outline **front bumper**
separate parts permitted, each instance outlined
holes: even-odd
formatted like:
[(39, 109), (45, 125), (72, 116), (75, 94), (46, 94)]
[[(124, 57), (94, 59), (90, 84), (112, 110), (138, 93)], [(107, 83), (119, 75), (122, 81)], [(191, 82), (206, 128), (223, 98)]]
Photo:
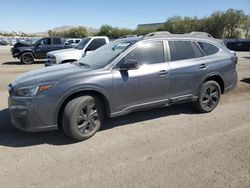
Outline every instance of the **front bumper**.
[(50, 61), (46, 61), (45, 63), (45, 67), (56, 65), (57, 64)]
[(14, 59), (15, 58), (19, 58), (20, 53), (19, 50), (15, 49), (14, 48), (13, 46), (11, 49), (11, 53)]
[(47, 57), (45, 64), (45, 67), (55, 65), (57, 64), (57, 60), (55, 56), (51, 55), (48, 54)]
[(46, 131), (51, 130), (55, 130), (59, 127), (56, 125), (48, 125), (45, 120), (44, 122), (42, 119), (33, 109), (30, 104), (31, 104), (32, 100), (24, 98), (18, 98), (11, 96), (10, 96), (8, 100), (9, 109), (11, 120), (13, 126), (24, 131), (31, 132)]

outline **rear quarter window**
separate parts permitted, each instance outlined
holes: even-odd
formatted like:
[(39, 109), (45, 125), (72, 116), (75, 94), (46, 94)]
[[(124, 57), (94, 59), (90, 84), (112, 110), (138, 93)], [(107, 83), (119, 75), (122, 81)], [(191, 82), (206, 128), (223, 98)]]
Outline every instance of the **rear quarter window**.
[(211, 55), (216, 54), (219, 50), (220, 49), (215, 46), (209, 43), (203, 42), (198, 42), (198, 44), (199, 44), (201, 48), (204, 52), (206, 55)]

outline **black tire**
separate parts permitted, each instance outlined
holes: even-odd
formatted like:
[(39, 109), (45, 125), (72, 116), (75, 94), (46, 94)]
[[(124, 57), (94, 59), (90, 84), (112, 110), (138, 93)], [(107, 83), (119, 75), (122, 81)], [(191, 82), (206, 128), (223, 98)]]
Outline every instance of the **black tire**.
[(21, 63), (26, 64), (33, 64), (34, 62), (34, 57), (32, 53), (28, 52), (27, 53), (23, 53), (21, 57), (20, 58)]
[(208, 81), (203, 83), (199, 92), (198, 99), (195, 103), (195, 107), (197, 111), (202, 113), (206, 113), (210, 112), (215, 109), (219, 102), (221, 94), (221, 89), (218, 83), (214, 81)]
[(62, 125), (64, 133), (70, 137), (77, 141), (81, 141), (89, 138), (93, 136), (100, 128), (103, 122), (104, 116), (104, 109), (102, 104), (99, 98), (88, 95), (84, 96), (80, 96), (75, 98), (70, 101), (69, 101), (64, 110), (64, 111), (62, 119)]

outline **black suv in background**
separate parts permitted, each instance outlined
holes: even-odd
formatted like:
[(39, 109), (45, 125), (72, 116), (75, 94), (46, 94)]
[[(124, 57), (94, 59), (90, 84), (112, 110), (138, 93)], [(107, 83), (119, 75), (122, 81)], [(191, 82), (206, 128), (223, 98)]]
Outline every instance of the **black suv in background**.
[(25, 64), (30, 64), (34, 63), (34, 60), (37, 59), (45, 59), (46, 57), (47, 52), (67, 48), (64, 44), (64, 40), (61, 38), (42, 38), (33, 43), (17, 42), (11, 50), (12, 55), (15, 59), (16, 58), (20, 59), (21, 62)]

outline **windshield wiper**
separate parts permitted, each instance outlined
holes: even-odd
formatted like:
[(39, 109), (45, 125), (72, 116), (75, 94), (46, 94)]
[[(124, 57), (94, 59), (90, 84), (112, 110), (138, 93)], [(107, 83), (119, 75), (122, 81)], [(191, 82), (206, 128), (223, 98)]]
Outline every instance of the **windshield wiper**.
[(79, 62), (78, 63), (78, 64), (83, 66), (87, 68), (91, 67), (90, 66), (90, 65), (85, 63)]

